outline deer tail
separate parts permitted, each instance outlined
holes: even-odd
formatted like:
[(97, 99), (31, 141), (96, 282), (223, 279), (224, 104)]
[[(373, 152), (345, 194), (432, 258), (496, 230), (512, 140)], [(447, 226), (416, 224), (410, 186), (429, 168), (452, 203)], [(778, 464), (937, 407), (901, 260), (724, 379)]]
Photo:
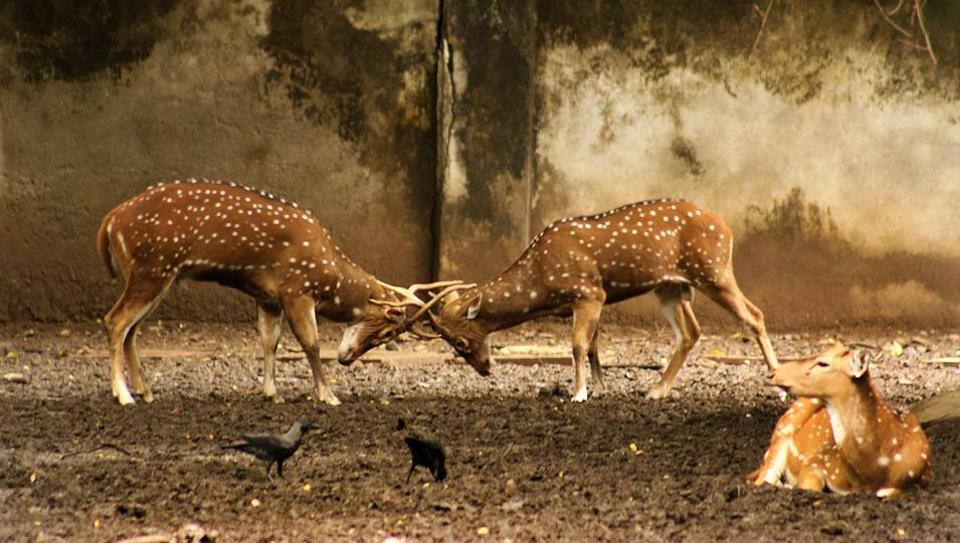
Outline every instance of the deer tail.
[(118, 274), (115, 265), (110, 249), (110, 228), (113, 218), (113, 213), (108, 213), (102, 221), (97, 234), (97, 250), (108, 271), (111, 278), (116, 278)]

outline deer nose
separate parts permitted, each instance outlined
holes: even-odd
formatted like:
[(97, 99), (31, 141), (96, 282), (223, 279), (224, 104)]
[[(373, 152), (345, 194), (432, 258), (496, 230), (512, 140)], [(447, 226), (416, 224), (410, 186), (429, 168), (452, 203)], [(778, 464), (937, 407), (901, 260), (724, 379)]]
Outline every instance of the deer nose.
[(350, 366), (357, 358), (355, 352), (343, 353), (338, 352), (337, 359), (338, 363), (344, 366)]

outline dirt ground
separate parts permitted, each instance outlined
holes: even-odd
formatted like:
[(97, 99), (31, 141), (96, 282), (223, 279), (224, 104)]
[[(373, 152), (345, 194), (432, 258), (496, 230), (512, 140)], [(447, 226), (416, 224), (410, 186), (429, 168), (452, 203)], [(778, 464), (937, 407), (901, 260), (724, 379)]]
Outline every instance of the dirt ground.
[[(144, 327), (140, 343), (157, 402), (121, 408), (110, 398), (104, 336), (96, 324), (56, 327), (20, 325), (0, 328), (0, 374), (22, 373), (27, 383), (0, 381), (0, 541), (105, 541), (192, 529), (218, 541), (381, 541), (392, 535), (413, 540), (692, 540), (959, 540), (960, 528), (960, 421), (935, 423), (926, 428), (933, 447), (934, 483), (895, 502), (882, 502), (870, 496), (835, 496), (744, 484), (741, 476), (758, 465), (776, 418), (786, 407), (764, 383), (759, 363), (735, 365), (711, 363), (706, 354), (759, 354), (753, 343), (729, 334), (705, 336), (680, 374), (673, 396), (660, 402), (642, 397), (658, 377), (657, 364), (669, 353), (672, 336), (667, 330), (617, 326), (605, 327), (601, 350), (609, 391), (580, 405), (566, 401), (573, 371), (566, 363), (500, 363), (486, 380), (466, 366), (426, 352), (447, 352), (440, 343), (401, 343), (400, 350), (420, 353), (329, 368), (343, 405), (330, 409), (309, 400), (309, 370), (285, 330), (278, 385), (287, 402), (278, 405), (259, 399), (261, 366), (252, 327), (150, 322)], [(887, 400), (906, 405), (940, 391), (960, 388), (960, 368), (929, 363), (931, 357), (956, 355), (960, 336), (944, 332), (847, 329), (839, 337), (881, 346), (898, 337), (908, 346), (901, 357), (886, 356), (872, 368), (874, 378)], [(242, 431), (281, 431), (297, 420), (311, 420), (320, 427), (287, 464), (284, 479), (266, 480), (260, 462), (218, 446)], [(401, 438), (410, 430), (438, 439), (447, 447), (449, 478), (439, 484), (420, 471), (405, 485), (409, 457)], [(569, 342), (565, 324), (546, 323), (495, 336), (496, 345), (564, 346)], [(820, 350), (828, 333), (775, 334), (774, 342), (781, 357)], [(325, 347), (334, 348), (338, 329), (324, 326)], [(406, 419), (409, 430), (396, 431), (397, 418)]]

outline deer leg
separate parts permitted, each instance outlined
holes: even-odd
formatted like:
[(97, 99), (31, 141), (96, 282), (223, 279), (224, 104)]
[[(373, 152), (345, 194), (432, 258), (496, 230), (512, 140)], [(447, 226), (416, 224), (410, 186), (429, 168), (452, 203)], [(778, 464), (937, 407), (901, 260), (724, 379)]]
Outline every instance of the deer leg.
[(311, 367), (314, 381), (314, 397), (316, 401), (320, 401), (332, 406), (341, 404), (332, 391), (324, 373), (319, 353), (317, 326), (314, 299), (307, 297), (298, 297), (284, 302), (284, 310), (291, 328), (298, 341), (306, 354)]
[(798, 474), (797, 477), (796, 487), (805, 490), (817, 492), (822, 492), (826, 486), (826, 481), (822, 469), (812, 466), (804, 466)]
[(706, 294), (718, 304), (732, 313), (751, 328), (758, 343), (769, 371), (773, 371), (780, 365), (766, 331), (763, 313), (742, 294), (735, 282), (731, 280), (724, 284), (718, 285), (714, 288), (705, 290)]
[(591, 377), (596, 387), (594, 391), (595, 395), (600, 391), (606, 391), (606, 386), (602, 374), (598, 352), (598, 343), (600, 332), (599, 323), (594, 332), (588, 351), (588, 356), (591, 372)]
[(780, 418), (775, 426), (771, 440), (760, 467), (751, 475), (755, 484), (777, 484), (787, 472), (788, 459), (792, 447), (796, 454), (807, 455), (810, 451), (797, 451), (794, 441), (795, 436), (823, 406), (820, 401), (808, 398), (798, 398)]
[(281, 333), (281, 326), (283, 315), (282, 307), (264, 303), (257, 303), (257, 329), (259, 333), (264, 362), (264, 370), (263, 397), (276, 403), (283, 403), (283, 398), (277, 394), (275, 382), (275, 357)]
[(768, 484), (775, 485), (779, 484), (786, 470), (790, 445), (792, 441), (792, 437), (779, 437), (776, 431), (767, 450), (765, 453), (760, 467), (749, 475), (747, 477), (748, 482), (752, 482), (756, 485)]
[(759, 345), (769, 371), (773, 371), (778, 367), (779, 363), (771, 342), (766, 332), (764, 316), (763, 312), (755, 305), (751, 302), (741, 293), (740, 295), (749, 312), (751, 313), (758, 327), (754, 329)]
[(124, 350), (127, 364), (127, 368), (133, 389), (136, 394), (140, 395), (145, 403), (150, 403), (154, 400), (150, 386), (144, 379), (142, 373), (142, 367), (136, 343), (136, 336), (140, 322), (132, 324), (124, 342)]
[(143, 376), (143, 371), (137, 345), (136, 334), (139, 326), (148, 315), (153, 312), (173, 282), (174, 278), (171, 277), (164, 279), (164, 283), (158, 294), (154, 297), (146, 311), (132, 324), (124, 342), (124, 349), (128, 373), (135, 393), (141, 396), (145, 403), (152, 403), (154, 399), (151, 388)]
[(678, 372), (692, 349), (700, 337), (700, 326), (693, 312), (691, 303), (682, 286), (674, 288), (663, 288), (655, 291), (661, 302), (664, 314), (674, 331), (676, 339), (676, 347), (671, 359), (658, 384), (646, 394), (646, 398), (651, 399), (660, 399), (669, 395)]
[(139, 392), (144, 393), (149, 391), (142, 379), (138, 356), (127, 358), (128, 352), (136, 355), (135, 341), (128, 343), (128, 338), (138, 323), (151, 312), (172, 282), (172, 278), (158, 278), (131, 276), (128, 281), (123, 293), (105, 317), (104, 321), (108, 332), (111, 350), (110, 373), (112, 394), (121, 405), (129, 405), (134, 403), (123, 374), (124, 360)]
[(573, 353), (575, 373), (572, 402), (582, 402), (587, 399), (586, 370), (587, 354), (598, 325), (600, 315), (604, 301), (596, 300), (581, 300), (573, 307)]

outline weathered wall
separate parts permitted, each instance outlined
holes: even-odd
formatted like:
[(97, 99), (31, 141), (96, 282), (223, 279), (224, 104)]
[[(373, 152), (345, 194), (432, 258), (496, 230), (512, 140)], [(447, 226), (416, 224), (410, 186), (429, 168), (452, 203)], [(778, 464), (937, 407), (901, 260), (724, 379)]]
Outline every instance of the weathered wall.
[[(435, 64), (437, 5), (431, 1), (383, 1), (231, 0), (16, 0), (0, 4), (0, 320), (86, 318), (105, 313), (121, 286), (109, 284), (93, 246), (100, 217), (114, 205), (158, 181), (195, 176), (234, 180), (283, 194), (314, 210), (353, 259), (388, 281), (411, 282), (429, 276), (432, 257), (430, 225), (435, 177)], [(253, 315), (250, 303), (215, 286), (185, 286), (161, 307), (158, 317), (233, 318)]]
[[(524, 118), (528, 96), (489, 87), (484, 92), (500, 99), (497, 107), (514, 115), (499, 120), (507, 127), (528, 123), (536, 128), (534, 183), (525, 208), (535, 232), (555, 218), (609, 208), (629, 201), (672, 195), (688, 197), (723, 213), (739, 235), (735, 263), (742, 286), (775, 326), (889, 320), (917, 325), (960, 322), (960, 215), (953, 210), (960, 188), (960, 105), (958, 98), (960, 3), (928, 3), (926, 23), (941, 64), (935, 67), (926, 55), (894, 41), (898, 34), (882, 20), (872, 0), (776, 2), (754, 55), (749, 55), (760, 21), (751, 2), (688, 1), (538, 2), (530, 18), (537, 30), (537, 44), (518, 43), (522, 79), (535, 91), (534, 119)], [(525, 232), (525, 216), (512, 220), (510, 232), (488, 228), (489, 212), (476, 217), (466, 213), (459, 219), (466, 243), (459, 252), (483, 247), (482, 258), (461, 275), (484, 277), (497, 272), (521, 251), (515, 236)], [(482, 149), (463, 159), (488, 165), (484, 178), (505, 181), (509, 194), (522, 194), (526, 183), (516, 166), (524, 149), (520, 132), (503, 139), (492, 160)], [(468, 207), (481, 189), (473, 172), (449, 170), (448, 190)], [(483, 62), (491, 48), (465, 40), (461, 76), (477, 92), (474, 62)], [(464, 147), (469, 137), (461, 134), (451, 147)]]
[(448, 106), (449, 117), (441, 141), (441, 153), (446, 157), (445, 168), (441, 169), (442, 203), (440, 267), (442, 274), (471, 281), (482, 280), (516, 257), (530, 239), (527, 227), (533, 178), (535, 123), (534, 118), (536, 38), (535, 15), (532, 1), (488, 2), (482, 0), (467, 0), (446, 3), (442, 33), (445, 42), (444, 67), (447, 73), (440, 91)]
[[(290, 196), (318, 213), (350, 255), (387, 280), (407, 283), (439, 275), (480, 281), (506, 267), (545, 224), (560, 216), (606, 209), (633, 200), (669, 195), (686, 196), (724, 213), (739, 238), (734, 257), (741, 285), (776, 327), (887, 320), (911, 325), (960, 324), (960, 215), (953, 210), (960, 188), (960, 2), (928, 2), (925, 19), (940, 64), (901, 42), (871, 1), (781, 0), (775, 3), (755, 52), (750, 55), (760, 22), (752, 1), (690, 0), (551, 1), (227, 0), (15, 0), (0, 7), (0, 320), (85, 318), (103, 313), (116, 294), (93, 251), (93, 236), (100, 218), (111, 206), (157, 180), (194, 176), (234, 179)], [(164, 316), (227, 318), (250, 314), (249, 305), (212, 287), (188, 287), (164, 306)], [(645, 304), (631, 303), (620, 314), (647, 315)], [(896, 20), (909, 28), (906, 12)]]

